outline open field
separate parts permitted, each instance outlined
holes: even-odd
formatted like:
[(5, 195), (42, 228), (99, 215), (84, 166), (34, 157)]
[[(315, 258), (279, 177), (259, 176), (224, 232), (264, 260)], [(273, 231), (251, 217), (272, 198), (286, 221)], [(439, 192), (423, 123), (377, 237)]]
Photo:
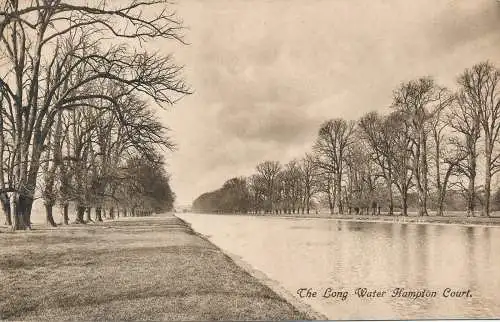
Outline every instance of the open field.
[(176, 217), (166, 215), (159, 217), (146, 217), (104, 222), (98, 225), (76, 225), (51, 229), (36, 225), (34, 231), (13, 233), (0, 229), (0, 319), (27, 320), (211, 320), (217, 319), (234, 320), (249, 320), (308, 319), (308, 315), (299, 311), (239, 267), (215, 246), (192, 231), (186, 224)]

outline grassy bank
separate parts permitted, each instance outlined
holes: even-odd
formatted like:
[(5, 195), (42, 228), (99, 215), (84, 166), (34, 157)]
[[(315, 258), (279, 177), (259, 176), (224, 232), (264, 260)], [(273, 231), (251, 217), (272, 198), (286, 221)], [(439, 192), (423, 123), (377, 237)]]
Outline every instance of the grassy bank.
[(444, 224), (467, 225), (496, 226), (500, 226), (500, 218), (473, 217), (461, 216), (389, 216), (368, 216), (352, 215), (354, 216), (346, 215), (333, 215), (331, 218), (342, 220), (347, 220), (369, 222), (378, 222), (401, 223), (433, 224)]
[(308, 319), (307, 315), (299, 311), (239, 267), (216, 247), (196, 234), (181, 219), (171, 216), (133, 219), (106, 222), (98, 225), (79, 225), (49, 229), (35, 226), (33, 231), (12, 233), (0, 229), (0, 319), (29, 320), (210, 320), (216, 319), (235, 320), (249, 320)]
[[(322, 213), (317, 214), (312, 213), (310, 214), (284, 214), (272, 215), (266, 214), (265, 216), (299, 218), (326, 218), (340, 220), (345, 220), (365, 222), (378, 222), (401, 223), (436, 224), (446, 224), (469, 225), (494, 226), (500, 226), (500, 218), (497, 213), (496, 215), (491, 217), (468, 217), (464, 214), (457, 214), (453, 213), (442, 216), (418, 216), (415, 214), (409, 214), (408, 216), (394, 215), (391, 216), (387, 215), (352, 215), (345, 214), (345, 215)], [(264, 216), (261, 214), (258, 216)]]

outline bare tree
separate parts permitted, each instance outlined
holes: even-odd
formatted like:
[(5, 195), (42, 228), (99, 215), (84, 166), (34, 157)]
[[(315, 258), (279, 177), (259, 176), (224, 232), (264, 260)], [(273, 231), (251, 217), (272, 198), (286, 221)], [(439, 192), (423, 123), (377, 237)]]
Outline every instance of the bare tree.
[[(467, 154), (459, 145), (455, 144), (456, 140), (456, 137), (450, 135), (448, 127), (449, 127), (450, 121), (444, 116), (450, 112), (444, 108), (440, 110), (438, 110), (431, 121), (431, 129), (434, 147), (434, 163), (435, 167), (434, 176), (435, 180), (434, 180), (437, 192), (437, 215), (442, 217), (444, 210), (445, 200), (450, 182), (451, 176), (457, 176), (461, 173), (460, 168), (460, 164), (467, 158)], [(450, 104), (452, 111), (454, 106)]]
[[(333, 174), (332, 172), (326, 171), (318, 167), (319, 170), (318, 175), (318, 191), (321, 195), (322, 199), (325, 200), (328, 205), (329, 210), (330, 214), (334, 214), (334, 209), (336, 201), (335, 199), (336, 195)], [(320, 164), (317, 161), (316, 164)]]
[[(131, 50), (131, 47), (110, 42), (105, 45), (104, 40), (111, 37), (138, 43), (150, 39), (175, 39), (182, 42), (181, 25), (174, 15), (166, 9), (169, 2), (162, 0), (127, 1), (113, 6), (104, 1), (95, 4), (77, 5), (59, 0), (37, 3), (6, 0), (0, 10), (0, 40), (2, 44), (1, 55), (9, 60), (10, 69), (1, 82), (3, 90), (7, 94), (13, 106), (5, 114), (11, 122), (10, 132), (12, 143), (12, 177), (6, 190), (10, 191), (14, 217), (13, 229), (23, 229), (30, 226), (30, 215), (42, 151), (59, 110), (85, 107), (89, 98), (101, 98), (115, 104), (117, 98), (87, 91), (101, 80), (106, 79), (122, 85), (122, 96), (134, 92), (149, 96), (158, 103), (173, 103), (178, 95), (189, 94), (189, 90), (179, 77), (181, 68), (172, 63), (172, 58)], [(64, 39), (76, 42), (72, 53), (61, 56), (61, 44)], [(43, 68), (43, 57), (49, 57), (48, 66), (59, 66), (54, 74), (51, 68)], [(64, 88), (63, 95), (55, 95)]]
[(302, 212), (304, 212), (304, 206), (307, 214), (310, 214), (311, 201), (313, 197), (319, 190), (318, 183), (319, 179), (319, 175), (314, 156), (310, 154), (306, 154), (304, 158), (301, 159), (300, 164), (302, 177), (303, 195), (302, 208)]
[(450, 144), (454, 145), (454, 149), (460, 154), (464, 155), (465, 159), (458, 163), (457, 171), (468, 180), (467, 187), (463, 187), (466, 193), (467, 205), (467, 216), (473, 216), (475, 211), (476, 195), (477, 157), (478, 159), (478, 143), (481, 133), (481, 127), (479, 117), (479, 110), (477, 105), (471, 100), (469, 96), (463, 88), (459, 88), (456, 97), (455, 103), (451, 108), (446, 118), (453, 135), (450, 139)]
[(266, 186), (264, 181), (262, 177), (258, 174), (254, 174), (249, 177), (247, 181), (251, 198), (251, 208), (254, 214), (258, 214), (265, 209), (265, 198)]
[(366, 167), (365, 163), (367, 161), (358, 144), (352, 144), (348, 149), (345, 158), (347, 177), (347, 187), (345, 192), (346, 198), (346, 202), (348, 209), (348, 213), (351, 214), (353, 209), (357, 215), (358, 214), (368, 207), (366, 197), (365, 185)]
[(298, 211), (300, 203), (302, 187), (301, 176), (301, 170), (297, 161), (293, 160), (286, 164), (279, 176), (281, 187), (281, 205), (280, 209), (285, 213), (295, 213), (296, 209)]
[(408, 195), (413, 183), (413, 170), (414, 168), (411, 163), (414, 141), (411, 136), (409, 126), (405, 120), (405, 116), (398, 112), (394, 112), (389, 115), (387, 120), (388, 124), (397, 135), (393, 135), (389, 136), (390, 139), (389, 144), (392, 148), (392, 152), (390, 155), (392, 168), (393, 168), (394, 179), (393, 181), (400, 194), (402, 215), (404, 216), (408, 215)]
[(342, 189), (342, 180), (345, 156), (347, 149), (352, 142), (352, 140), (355, 128), (355, 122), (341, 119), (332, 119), (322, 124), (318, 133), (318, 137), (314, 146), (314, 150), (318, 156), (318, 166), (324, 171), (332, 173), (335, 181), (334, 186), (336, 194), (337, 208), (339, 213), (343, 214), (343, 205), (341, 193)]
[[(367, 142), (361, 139), (357, 139), (352, 145), (350, 145), (346, 154), (347, 174), (348, 174), (347, 178), (348, 182), (346, 192), (346, 198), (348, 202), (349, 210), (349, 214), (354, 209), (357, 213), (365, 209), (368, 214), (368, 208), (372, 208), (372, 215), (375, 215), (378, 207), (378, 198), (376, 198), (375, 188), (376, 188), (378, 179), (382, 177), (378, 172), (373, 161), (370, 149)], [(357, 137), (361, 134), (361, 133), (356, 132)]]
[(445, 89), (437, 86), (431, 78), (421, 78), (401, 84), (399, 88), (394, 91), (393, 103), (393, 107), (404, 115), (404, 119), (409, 125), (408, 129), (410, 132), (413, 143), (412, 155), (413, 171), (419, 199), (419, 207), (418, 211), (419, 215), (428, 215), (427, 210), (427, 204), (429, 188), (428, 179), (429, 170), (428, 163), (428, 144), (430, 128), (429, 121), (433, 119), (436, 112), (440, 110), (447, 101), (447, 93)]
[(463, 110), (461, 116), (473, 116), (469, 121), (459, 118), (456, 123), (459, 131), (460, 129), (463, 134), (462, 125), (468, 134), (472, 132), (470, 138), (474, 142), (466, 142), (473, 146), (467, 148), (475, 150), (475, 145), (479, 135), (477, 128), (477, 121), (480, 125), (483, 133), (484, 140), (485, 174), (484, 192), (485, 190), (483, 215), (490, 216), (491, 180), (493, 175), (500, 171), (500, 153), (494, 149), (499, 139), (500, 127), (500, 90), (498, 86), (500, 78), (500, 71), (487, 61), (473, 66), (471, 69), (466, 69), (459, 77), (458, 82), (460, 86), (459, 99), (461, 110)]
[(262, 182), (265, 187), (266, 207), (266, 211), (271, 213), (277, 210), (276, 203), (277, 196), (277, 192), (276, 185), (278, 180), (278, 176), (282, 168), (279, 162), (275, 161), (265, 161), (257, 165), (256, 169), (258, 174), (261, 178)]
[(393, 187), (394, 167), (393, 163), (394, 159), (394, 146), (391, 144), (394, 140), (394, 136), (400, 135), (395, 130), (390, 118), (378, 115), (376, 112), (371, 112), (361, 117), (359, 122), (360, 134), (363, 139), (367, 142), (372, 155), (371, 158), (378, 167), (380, 172), (384, 179), (387, 189), (389, 202), (388, 209), (388, 214), (393, 216), (394, 204), (394, 200), (392, 188)]
[(0, 82), (0, 200), (5, 217), (5, 225), (12, 225), (11, 207), (8, 193), (10, 189), (8, 183), (12, 175), (10, 171), (10, 165), (12, 146), (8, 141), (10, 136), (8, 132), (10, 129), (9, 122), (12, 123), (11, 119), (7, 118), (8, 110), (12, 109), (12, 104), (9, 96)]
[(43, 160), (43, 180), (42, 199), (43, 197), (46, 213), (46, 221), (48, 225), (55, 227), (56, 225), (53, 216), (53, 207), (57, 201), (57, 190), (56, 186), (58, 168), (61, 164), (62, 149), (62, 145), (64, 137), (67, 133), (67, 129), (64, 128), (62, 113), (59, 113), (57, 117), (55, 128), (50, 131), (47, 140), (47, 147), (45, 150), (45, 160)]

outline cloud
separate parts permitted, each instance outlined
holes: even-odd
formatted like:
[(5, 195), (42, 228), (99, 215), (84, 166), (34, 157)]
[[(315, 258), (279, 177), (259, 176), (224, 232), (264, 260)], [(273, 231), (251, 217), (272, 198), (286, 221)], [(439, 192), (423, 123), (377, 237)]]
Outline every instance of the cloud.
[(478, 0), (474, 1), (455, 1), (447, 3), (447, 6), (442, 7), (439, 14), (428, 23), (425, 34), (433, 40), (429, 47), (434, 48), (437, 46), (447, 51), (451, 51), (461, 46), (465, 45), (478, 39), (493, 36), (497, 38), (500, 36), (500, 2), (489, 0)]
[(452, 85), (457, 74), (466, 67), (486, 58), (500, 64), (500, 7), (495, 0), (421, 0), (417, 1), (377, 0), (300, 1), (184, 0), (178, 3), (179, 13), (190, 28), (187, 38), (191, 45), (177, 52), (177, 56), (186, 66), (186, 76), (197, 92), (180, 102), (174, 111), (164, 114), (165, 121), (172, 129), (180, 149), (170, 160), (174, 188), (183, 204), (204, 192), (215, 189), (232, 176), (250, 174), (258, 162), (267, 159), (286, 161), (300, 156), (311, 147), (321, 121), (336, 117), (355, 119), (369, 110), (387, 110), (392, 92), (399, 82), (423, 75), (434, 75), (439, 82)]

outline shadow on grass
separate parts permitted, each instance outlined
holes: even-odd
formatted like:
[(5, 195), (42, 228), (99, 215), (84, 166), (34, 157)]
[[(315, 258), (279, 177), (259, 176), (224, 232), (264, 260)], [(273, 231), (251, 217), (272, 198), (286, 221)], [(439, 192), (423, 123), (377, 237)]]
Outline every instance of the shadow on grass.
[[(215, 246), (194, 233), (186, 224), (174, 217), (166, 217), (159, 220), (107, 222), (103, 224), (55, 230), (10, 234), (5, 234), (0, 244), (0, 282), (0, 319), (59, 320), (201, 320), (213, 319), (236, 320), (273, 320), (308, 319), (307, 315), (299, 311), (238, 266)], [(12, 251), (13, 244), (20, 251)]]

